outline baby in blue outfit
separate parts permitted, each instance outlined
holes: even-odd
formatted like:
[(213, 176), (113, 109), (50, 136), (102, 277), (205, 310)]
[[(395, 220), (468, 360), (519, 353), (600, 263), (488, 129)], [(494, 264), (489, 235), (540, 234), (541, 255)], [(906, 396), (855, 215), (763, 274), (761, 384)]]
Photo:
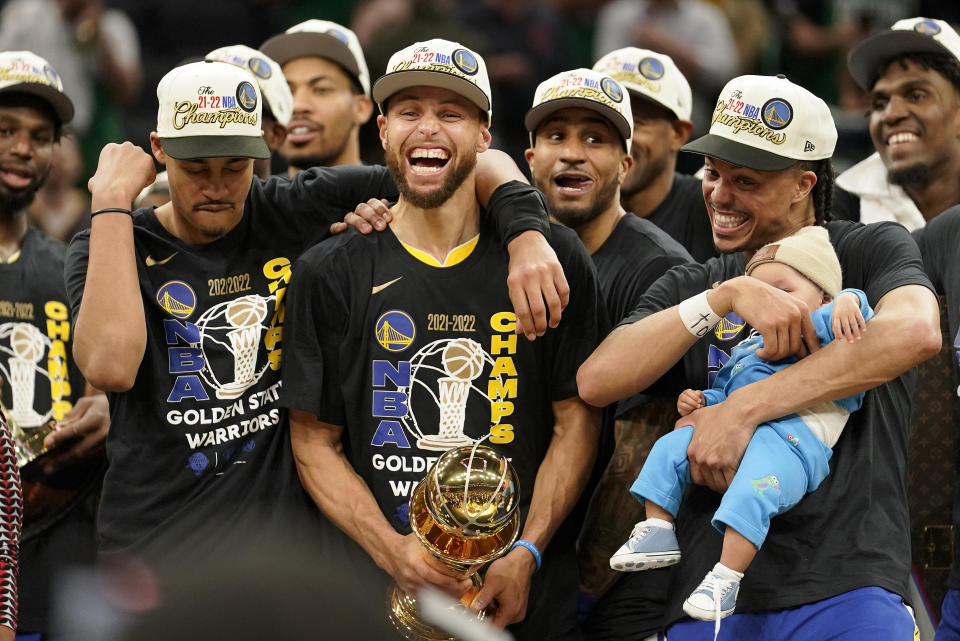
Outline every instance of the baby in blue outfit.
[[(733, 613), (740, 580), (768, 533), (771, 517), (791, 509), (807, 493), (816, 489), (829, 472), (829, 459), (850, 413), (861, 407), (863, 393), (827, 403), (757, 426), (735, 475), (711, 522), (724, 536), (722, 557), (684, 604), (684, 611), (695, 619), (718, 620)], [(747, 264), (746, 273), (784, 291), (807, 304), (821, 345), (840, 337), (855, 341), (873, 312), (861, 290), (841, 290), (841, 268), (825, 228), (810, 226), (758, 250)], [(691, 483), (687, 451), (694, 429), (687, 425), (657, 440), (630, 492), (645, 503), (647, 519), (636, 524), (629, 540), (611, 557), (611, 568), (623, 571), (635, 571), (675, 564), (681, 557), (673, 525), (686, 485)], [(770, 363), (754, 353), (764, 344), (757, 333), (735, 347), (709, 390), (685, 390), (678, 399), (678, 409), (682, 417), (703, 406), (722, 402), (729, 393), (797, 362), (794, 357)]]

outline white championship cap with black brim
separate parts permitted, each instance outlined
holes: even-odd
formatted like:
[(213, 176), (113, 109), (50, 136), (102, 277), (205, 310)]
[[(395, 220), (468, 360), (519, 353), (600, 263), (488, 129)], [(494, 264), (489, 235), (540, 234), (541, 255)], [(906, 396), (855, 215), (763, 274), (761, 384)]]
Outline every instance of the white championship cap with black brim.
[(782, 75), (770, 76), (745, 75), (732, 79), (722, 90), (713, 113), (709, 133), (683, 146), (682, 150), (718, 159), (739, 166), (762, 171), (777, 171), (785, 169), (800, 161), (812, 161), (830, 158), (833, 154), (837, 139), (837, 130), (829, 108), (825, 102), (806, 89), (791, 82)]
[(851, 49), (848, 55), (848, 69), (855, 80), (863, 89), (870, 90), (869, 84), (879, 65), (904, 53), (945, 53), (960, 61), (960, 36), (946, 21), (921, 17), (915, 17), (897, 21), (890, 29), (870, 36), (861, 41)]
[(388, 62), (386, 72), (374, 83), (372, 96), (380, 111), (384, 114), (383, 105), (388, 98), (399, 91), (408, 87), (423, 86), (447, 89), (468, 99), (486, 113), (489, 125), (492, 119), (492, 102), (490, 86), (484, 60), (476, 53), (456, 42), (442, 39), (434, 39), (415, 43), (393, 54)]
[(341, 66), (356, 80), (366, 95), (370, 95), (370, 78), (368, 68), (358, 39), (353, 31), (337, 23), (325, 20), (311, 19), (293, 26), (281, 34), (271, 37), (262, 44), (259, 49), (282, 66), (292, 59), (303, 57), (318, 57), (330, 60)]
[(228, 63), (206, 60), (176, 67), (165, 75), (158, 85), (157, 92), (159, 104), (157, 130), (164, 152), (175, 159), (187, 159), (231, 157), (269, 158), (270, 153), (262, 134), (262, 95), (255, 79), (247, 70)]
[(293, 111), (293, 98), (289, 87), (278, 63), (262, 52), (243, 45), (233, 45), (219, 48), (208, 53), (205, 58), (211, 60), (226, 62), (248, 70), (256, 79), (267, 107), (279, 123), (285, 126), (289, 124)]
[(0, 51), (0, 93), (16, 93), (33, 95), (47, 102), (53, 110), (61, 125), (69, 123), (74, 115), (74, 107), (72, 102), (64, 92), (60, 76), (45, 59), (29, 51)]
[(630, 99), (627, 91), (623, 85), (607, 74), (585, 68), (581, 68), (560, 73), (542, 82), (536, 89), (532, 106), (525, 116), (524, 122), (531, 138), (531, 146), (533, 146), (536, 129), (547, 117), (561, 110), (569, 108), (582, 108), (591, 110), (599, 114), (611, 123), (623, 139), (626, 151), (630, 149), (633, 127), (633, 120)]
[(688, 81), (670, 57), (654, 51), (633, 47), (626, 47), (610, 52), (597, 61), (593, 69), (611, 76), (625, 87), (631, 94), (653, 102), (669, 110), (680, 120), (690, 121), (692, 109), (692, 91)]

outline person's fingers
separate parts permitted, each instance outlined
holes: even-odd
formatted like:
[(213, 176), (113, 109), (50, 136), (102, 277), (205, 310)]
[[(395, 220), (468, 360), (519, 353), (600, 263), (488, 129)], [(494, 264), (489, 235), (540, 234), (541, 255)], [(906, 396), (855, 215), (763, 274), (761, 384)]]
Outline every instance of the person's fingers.
[(525, 290), (521, 287), (508, 283), (509, 297), (513, 306), (517, 321), (516, 332), (524, 335), (530, 340), (535, 339), (535, 325), (532, 312), (528, 302)]
[(367, 234), (373, 232), (373, 226), (362, 216), (354, 212), (346, 213), (343, 223), (346, 225), (354, 227), (362, 233)]
[(548, 319), (549, 327), (556, 328), (560, 321), (562, 314), (563, 307), (562, 298), (556, 287), (556, 282), (551, 278), (546, 278), (543, 282), (541, 289), (546, 305), (549, 314)]
[(812, 319), (808, 313), (804, 313), (801, 317), (801, 328), (802, 336), (806, 338), (805, 342), (807, 350), (812, 354), (820, 350), (820, 345)]
[(541, 335), (547, 330), (547, 307), (544, 301), (542, 289), (538, 281), (533, 281), (527, 286), (525, 291), (533, 322), (533, 328), (526, 328), (525, 334), (532, 339), (529, 335), (530, 330), (536, 337)]

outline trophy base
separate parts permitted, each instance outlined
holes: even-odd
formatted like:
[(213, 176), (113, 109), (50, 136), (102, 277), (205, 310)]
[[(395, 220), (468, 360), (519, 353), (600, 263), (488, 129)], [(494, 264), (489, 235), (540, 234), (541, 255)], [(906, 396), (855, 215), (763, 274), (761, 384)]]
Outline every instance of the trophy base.
[[(391, 588), (388, 600), (389, 610), (389, 618), (394, 628), (400, 636), (408, 641), (458, 641), (456, 637), (422, 620), (416, 598), (409, 595), (394, 583)], [(490, 608), (475, 613), (468, 609), (469, 604), (482, 586), (482, 581), (477, 574), (471, 576), (474, 586), (451, 608), (464, 612), (480, 621), (485, 619)]]

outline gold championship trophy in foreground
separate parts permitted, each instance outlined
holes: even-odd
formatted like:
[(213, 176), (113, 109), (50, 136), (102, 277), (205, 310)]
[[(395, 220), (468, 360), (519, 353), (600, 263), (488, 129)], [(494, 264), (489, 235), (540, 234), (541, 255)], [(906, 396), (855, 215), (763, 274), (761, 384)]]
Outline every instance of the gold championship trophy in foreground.
[[(506, 458), (489, 447), (472, 445), (454, 448), (444, 453), (414, 491), (409, 504), (410, 525), (420, 542), (436, 557), (448, 566), (462, 572), (494, 560), (509, 550), (519, 532), (518, 487), (516, 472)], [(451, 641), (455, 638), (420, 619), (416, 599), (394, 584), (389, 597), (391, 622), (402, 636), (411, 641)], [(471, 575), (474, 586), (461, 600), (460, 606), (466, 611), (471, 601), (483, 584), (478, 572)], [(474, 616), (483, 620), (488, 612), (482, 610)]]

